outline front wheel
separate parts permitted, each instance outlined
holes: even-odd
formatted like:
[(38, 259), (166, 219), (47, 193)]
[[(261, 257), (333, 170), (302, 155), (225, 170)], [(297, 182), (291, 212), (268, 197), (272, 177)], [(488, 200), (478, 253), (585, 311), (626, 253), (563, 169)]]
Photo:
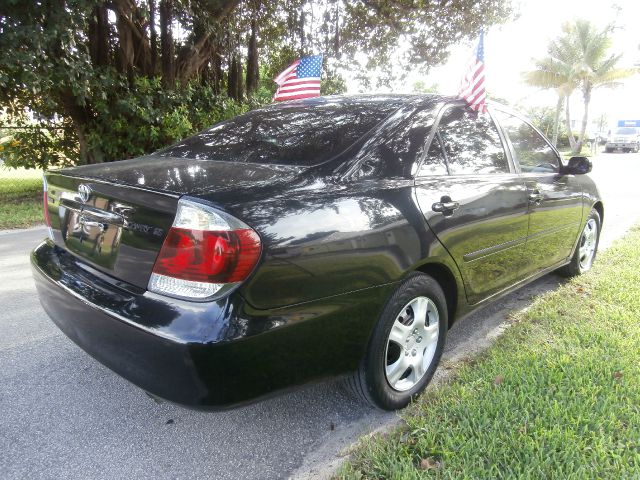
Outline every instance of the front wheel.
[(359, 369), (347, 382), (350, 389), (369, 403), (385, 410), (396, 410), (404, 407), (421, 392), (425, 389), (435, 372), (444, 348), (448, 324), (448, 315), (445, 295), (438, 283), (428, 275), (418, 273), (412, 275), (401, 284), (386, 305), (375, 328), (366, 354)]
[(597, 210), (592, 209), (583, 230), (570, 263), (558, 270), (563, 275), (569, 277), (580, 275), (590, 270), (597, 253), (600, 232), (601, 222), (600, 216)]

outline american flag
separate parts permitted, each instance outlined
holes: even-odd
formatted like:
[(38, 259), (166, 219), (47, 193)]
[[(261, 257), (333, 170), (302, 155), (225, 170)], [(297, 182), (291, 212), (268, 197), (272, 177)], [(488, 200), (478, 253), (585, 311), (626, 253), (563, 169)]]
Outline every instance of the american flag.
[(487, 109), (486, 102), (485, 78), (484, 65), (484, 33), (481, 32), (478, 44), (474, 51), (473, 57), (470, 61), (466, 72), (462, 80), (460, 88), (459, 97), (465, 100), (473, 110), (481, 113), (485, 113)]
[(308, 98), (320, 96), (320, 80), (323, 56), (321, 55), (314, 56), (302, 57), (294, 62), (278, 76), (274, 80), (278, 87), (273, 99), (275, 101), (279, 101)]

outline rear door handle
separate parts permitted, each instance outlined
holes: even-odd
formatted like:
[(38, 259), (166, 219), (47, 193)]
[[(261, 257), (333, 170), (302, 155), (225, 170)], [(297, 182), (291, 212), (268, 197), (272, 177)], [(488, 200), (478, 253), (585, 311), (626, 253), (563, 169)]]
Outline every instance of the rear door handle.
[(432, 208), (434, 212), (442, 213), (447, 212), (453, 212), (459, 208), (459, 202), (448, 200), (450, 201), (445, 201), (437, 202), (433, 203)]

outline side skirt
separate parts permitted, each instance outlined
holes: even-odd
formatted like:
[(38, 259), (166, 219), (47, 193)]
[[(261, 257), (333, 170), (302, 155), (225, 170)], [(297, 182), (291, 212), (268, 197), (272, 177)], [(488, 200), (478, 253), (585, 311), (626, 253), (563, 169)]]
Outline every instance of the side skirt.
[(544, 276), (556, 270), (569, 263), (571, 259), (565, 259), (520, 281), (472, 305), (468, 305), (463, 309), (457, 309), (461, 314), (455, 318), (452, 324), (457, 322), (462, 319), (507, 295)]

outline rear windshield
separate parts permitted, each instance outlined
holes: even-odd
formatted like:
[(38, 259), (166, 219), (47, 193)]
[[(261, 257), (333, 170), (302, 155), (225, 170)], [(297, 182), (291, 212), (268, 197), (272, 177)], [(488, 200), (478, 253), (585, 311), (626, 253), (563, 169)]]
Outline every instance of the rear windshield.
[(182, 141), (157, 153), (165, 156), (224, 161), (305, 166), (312, 166), (329, 160), (345, 150), (400, 106), (391, 102), (379, 103), (372, 102), (347, 104), (339, 103), (276, 106), (252, 111), (216, 125), (210, 129)]
[(628, 128), (619, 128), (616, 130), (616, 134), (621, 135), (632, 135), (636, 134), (636, 129), (631, 127), (626, 127)]

